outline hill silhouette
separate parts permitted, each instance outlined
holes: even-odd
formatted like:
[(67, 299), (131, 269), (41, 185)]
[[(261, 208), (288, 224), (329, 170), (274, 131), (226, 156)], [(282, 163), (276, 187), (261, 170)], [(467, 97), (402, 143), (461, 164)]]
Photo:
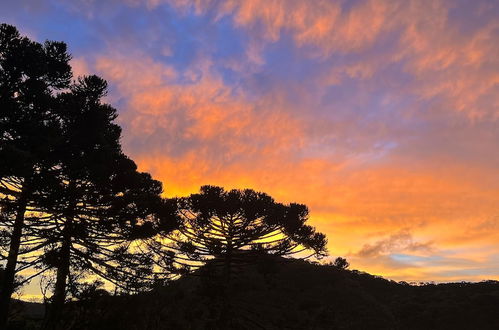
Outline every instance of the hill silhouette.
[(71, 303), (65, 316), (67, 327), (73, 329), (498, 329), (497, 308), (499, 304), (499, 281), (489, 281), (474, 283), (458, 283), (411, 285), (388, 280), (362, 272), (342, 269), (329, 265), (319, 265), (301, 260), (264, 256), (255, 263), (240, 266), (236, 276), (228, 284), (217, 274), (218, 270), (210, 271), (210, 264), (198, 270), (196, 274), (184, 277), (146, 293), (135, 295), (112, 296), (103, 290), (96, 290), (80, 301)]

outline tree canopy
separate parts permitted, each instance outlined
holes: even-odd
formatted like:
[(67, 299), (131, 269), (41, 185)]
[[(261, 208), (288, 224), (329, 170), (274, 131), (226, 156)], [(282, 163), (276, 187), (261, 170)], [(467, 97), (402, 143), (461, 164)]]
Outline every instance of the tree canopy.
[[(151, 263), (147, 253), (138, 253), (133, 250), (133, 241), (145, 234), (153, 217), (169, 216), (163, 210), (165, 205), (161, 197), (162, 185), (159, 181), (153, 180), (149, 174), (138, 172), (135, 163), (123, 154), (120, 143), (121, 129), (114, 121), (117, 117), (115, 109), (100, 100), (106, 94), (107, 83), (96, 75), (81, 78), (70, 86), (70, 90), (58, 96), (57, 107), (61, 119), (63, 139), (57, 150), (59, 164), (54, 169), (55, 183), (40, 202), (46, 215), (30, 233), (38, 243), (44, 246), (44, 253), (39, 256), (42, 267), (56, 270), (52, 311), (55, 315), (50, 318), (48, 328), (53, 327), (52, 323), (58, 319), (65, 299), (68, 285), (74, 284), (74, 279), (89, 274), (100, 276), (120, 287), (130, 290), (140, 289), (142, 284), (150, 279)], [(171, 229), (175, 224), (167, 219)]]
[(160, 232), (156, 238), (147, 242), (150, 248), (158, 257), (155, 262), (170, 273), (176, 274), (189, 272), (203, 265), (210, 260), (218, 261), (225, 265), (228, 272), (233, 265), (245, 260), (251, 255), (257, 253), (264, 253), (281, 256), (300, 255), (310, 250), (309, 256), (323, 257), (326, 253), (326, 236), (316, 231), (314, 227), (306, 224), (309, 212), (305, 205), (293, 203), (287, 205), (276, 202), (269, 195), (249, 189), (241, 190), (235, 189), (228, 191), (216, 186), (202, 186), (199, 193), (177, 199), (179, 228), (171, 232)]

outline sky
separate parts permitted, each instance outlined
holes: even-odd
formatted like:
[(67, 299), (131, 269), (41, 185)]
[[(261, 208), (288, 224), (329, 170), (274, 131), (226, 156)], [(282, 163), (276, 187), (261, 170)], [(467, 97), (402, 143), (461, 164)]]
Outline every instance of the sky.
[(0, 2), (0, 21), (14, 25), (33, 40), (60, 40), (68, 43), (75, 75), (97, 74), (107, 80), (111, 89), (106, 100), (118, 109), (124, 151), (144, 170), (163, 182), (166, 196), (183, 196), (197, 191), (204, 184), (220, 185), (226, 188), (250, 188), (266, 192), (278, 201), (304, 203), (310, 208), (310, 223), (328, 236), (331, 260), (341, 255), (349, 260), (352, 268), (393, 279), (414, 282), (477, 281), (499, 277), (499, 2), (483, 0), (420, 0), (416, 1), (364, 0), (191, 0), (4, 0)]

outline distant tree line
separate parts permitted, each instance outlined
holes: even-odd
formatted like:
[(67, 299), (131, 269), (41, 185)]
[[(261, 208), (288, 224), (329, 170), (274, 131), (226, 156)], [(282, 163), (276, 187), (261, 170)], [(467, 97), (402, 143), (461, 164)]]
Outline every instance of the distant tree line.
[[(326, 255), (326, 237), (307, 224), (308, 211), (305, 205), (276, 203), (270, 196), (249, 189), (227, 191), (220, 187), (203, 186), (200, 192), (184, 198), (162, 198), (162, 184), (147, 173), (138, 171), (136, 164), (124, 154), (120, 143), (121, 129), (115, 122), (118, 111), (102, 100), (107, 92), (107, 82), (95, 75), (73, 78), (67, 46), (62, 42), (47, 41), (41, 44), (20, 35), (15, 27), (3, 23), (0, 27), (0, 249), (3, 267), (0, 286), (0, 328), (5, 328), (9, 315), (9, 304), (14, 291), (35, 277), (44, 276), (52, 293), (43, 326), (44, 329), (57, 329), (68, 297), (88, 288), (88, 275), (96, 276), (127, 292), (141, 291), (180, 275), (195, 273), (200, 266), (211, 263), (220, 269), (229, 281), (240, 260), (252, 260), (241, 255), (269, 254), (281, 256), (320, 257)], [(20, 272), (30, 269), (30, 276), (21, 277)]]

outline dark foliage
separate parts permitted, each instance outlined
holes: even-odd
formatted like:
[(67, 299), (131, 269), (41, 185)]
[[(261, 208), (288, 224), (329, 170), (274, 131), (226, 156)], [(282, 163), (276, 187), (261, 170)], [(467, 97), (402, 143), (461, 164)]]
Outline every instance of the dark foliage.
[(297, 255), (311, 249), (311, 255), (318, 257), (326, 255), (326, 239), (324, 234), (316, 232), (314, 228), (306, 224), (308, 217), (307, 206), (293, 203), (288, 205), (275, 202), (269, 195), (249, 189), (225, 191), (223, 188), (214, 186), (203, 186), (200, 193), (194, 194), (186, 198), (177, 199), (179, 228), (175, 231), (163, 230), (163, 224), (158, 224), (159, 236), (147, 242), (148, 246), (157, 256), (156, 263), (169, 274), (185, 274), (212, 260), (211, 265), (219, 264), (225, 268), (226, 276), (225, 280), (229, 280), (229, 276), (238, 264), (250, 262), (250, 257), (265, 254), (284, 256)]
[(136, 291), (148, 285), (152, 268), (151, 257), (146, 253), (139, 253), (131, 248), (134, 240), (148, 235), (152, 228), (152, 218), (162, 217), (161, 221), (169, 226), (165, 230), (174, 227), (173, 217), (167, 217), (170, 211), (161, 197), (162, 185), (148, 174), (138, 172), (135, 163), (122, 153), (120, 142), (121, 128), (113, 122), (117, 117), (115, 108), (101, 102), (107, 88), (106, 82), (97, 76), (89, 76), (80, 79), (57, 98), (57, 107), (61, 122), (63, 142), (57, 145), (58, 165), (53, 170), (54, 182), (39, 201), (47, 216), (28, 232), (44, 247), (44, 253), (38, 257), (42, 267), (57, 270), (47, 328), (52, 328), (52, 323), (59, 318), (69, 288), (74, 288), (78, 279), (90, 274), (99, 276), (128, 291)]
[(4, 326), (8, 313), (10, 297), (15, 288), (15, 276), (19, 268), (31, 267), (30, 262), (22, 262), (18, 268), (18, 257), (27, 252), (21, 250), (22, 232), (26, 224), (32, 223), (37, 219), (27, 218), (25, 214), (39, 210), (33, 201), (46, 184), (46, 171), (54, 165), (54, 147), (60, 140), (59, 122), (53, 111), (54, 105), (54, 92), (68, 86), (71, 78), (71, 70), (68, 63), (70, 58), (66, 51), (66, 45), (60, 42), (46, 41), (43, 45), (21, 36), (15, 27), (1, 23), (0, 28), (0, 199), (0, 242), (3, 249), (2, 259), (7, 259), (4, 278), (1, 284), (0, 297), (0, 328)]
[(332, 265), (338, 268), (342, 269), (346, 269), (348, 268), (350, 264), (349, 263), (346, 259), (341, 257), (337, 257)]

